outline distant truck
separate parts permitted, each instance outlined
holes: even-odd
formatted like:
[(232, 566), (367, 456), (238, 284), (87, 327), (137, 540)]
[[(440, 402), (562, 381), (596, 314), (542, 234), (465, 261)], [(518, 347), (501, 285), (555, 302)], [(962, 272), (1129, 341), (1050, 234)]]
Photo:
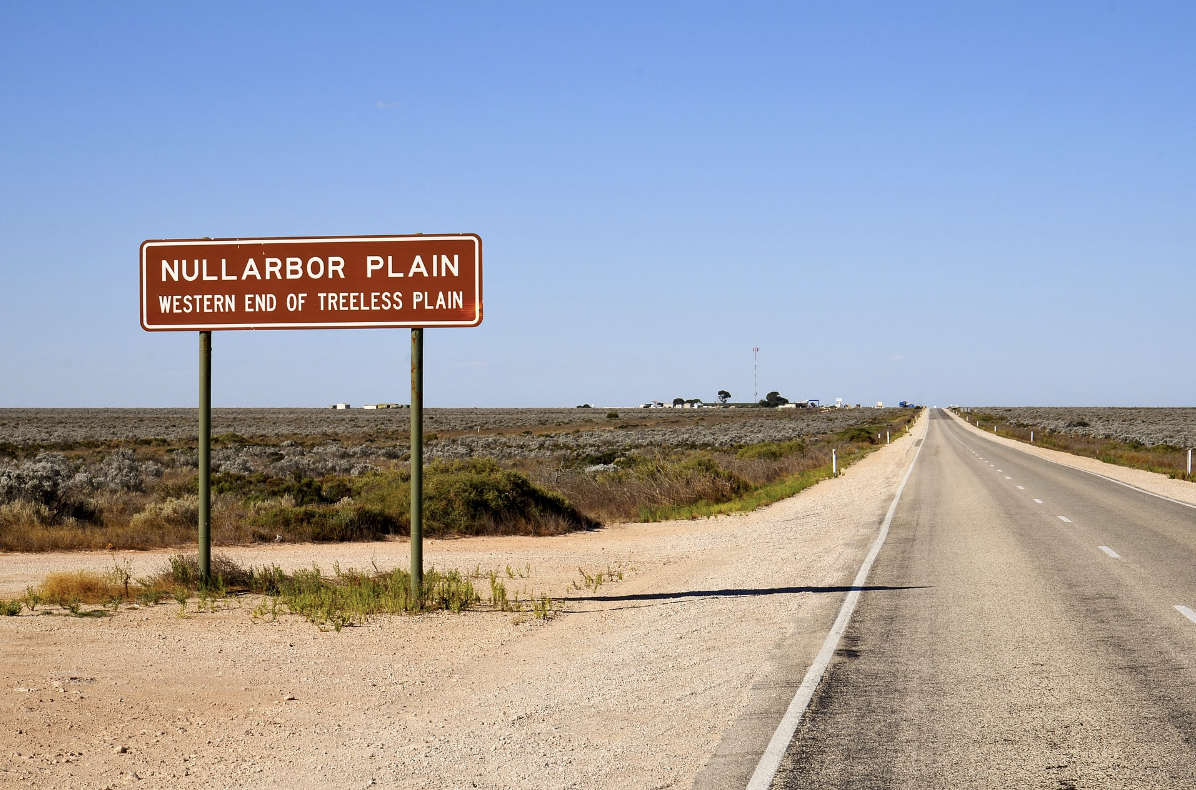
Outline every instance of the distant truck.
[(897, 405), (901, 408), (917, 408), (916, 404), (903, 400)]

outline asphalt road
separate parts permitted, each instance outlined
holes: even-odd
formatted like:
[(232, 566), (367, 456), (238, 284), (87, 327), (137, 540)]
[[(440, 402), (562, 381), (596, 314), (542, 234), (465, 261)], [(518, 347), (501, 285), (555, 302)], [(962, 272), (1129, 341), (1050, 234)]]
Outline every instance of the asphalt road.
[(931, 412), (928, 435), (867, 585), (887, 589), (863, 594), (838, 651), (808, 709), (773, 782), (773, 788), (1196, 788), (1196, 610), (1196, 510), (1000, 445), (964, 428), (942, 411)]

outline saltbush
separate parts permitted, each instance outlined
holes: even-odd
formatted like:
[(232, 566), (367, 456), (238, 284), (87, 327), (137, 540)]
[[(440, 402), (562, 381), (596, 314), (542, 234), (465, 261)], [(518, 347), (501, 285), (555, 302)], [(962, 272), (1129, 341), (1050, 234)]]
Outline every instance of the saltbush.
[(32, 460), (0, 469), (0, 505), (22, 502), (45, 508), (50, 523), (58, 523), (65, 520), (91, 521), (98, 517), (98, 510), (83, 497), (87, 486), (69, 460), (60, 453), (41, 453)]

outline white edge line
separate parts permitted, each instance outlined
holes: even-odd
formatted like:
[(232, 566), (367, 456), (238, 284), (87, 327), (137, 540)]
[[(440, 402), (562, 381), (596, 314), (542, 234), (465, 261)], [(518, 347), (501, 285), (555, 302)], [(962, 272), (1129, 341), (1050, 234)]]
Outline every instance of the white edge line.
[[(1082, 472), (1154, 497), (1159, 498), (1189, 508), (1196, 509), (1196, 504), (1187, 502), (1141, 488), (1132, 484), (1124, 482), (1100, 473), (1061, 462), (1048, 457), (1032, 454), (1022, 447), (1020, 442), (1013, 442), (1013, 448), (1042, 460), (1067, 468)], [(987, 434), (981, 431), (981, 435), (987, 437)], [(1123, 467), (1128, 469), (1133, 467)]]
[(1073, 523), (1070, 519), (1065, 516), (1059, 514), (1058, 518), (1062, 521), (1068, 523)]
[(1097, 547), (1112, 558), (1120, 558), (1120, 555), (1109, 547), (1104, 545)]
[(897, 490), (883, 522), (880, 531), (853, 582), (854, 589), (848, 592), (835, 621), (814, 661), (808, 669), (781, 721), (764, 752), (747, 785), (747, 790), (767, 790), (774, 779), (790, 743), (846, 629), (860, 596), (860, 589), (865, 584), (871, 568), (886, 538), (903, 490), (911, 475), (921, 450), (926, 445), (924, 440), (919, 446)]
[(1194, 611), (1189, 607), (1181, 605), (1176, 605), (1173, 607), (1185, 617), (1196, 624), (1196, 611)]
[(1038, 504), (1043, 504), (1043, 501), (1039, 499), (1035, 498), (1033, 501)]

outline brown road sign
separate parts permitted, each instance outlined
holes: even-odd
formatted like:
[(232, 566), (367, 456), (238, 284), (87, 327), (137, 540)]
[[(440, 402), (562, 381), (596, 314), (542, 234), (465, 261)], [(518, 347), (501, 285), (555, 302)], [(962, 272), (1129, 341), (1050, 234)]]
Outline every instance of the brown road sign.
[(438, 235), (177, 240), (145, 241), (141, 246), (141, 326), (148, 331), (246, 329), (290, 329), (477, 326), (482, 321), (482, 258), (480, 237), (473, 234)]

